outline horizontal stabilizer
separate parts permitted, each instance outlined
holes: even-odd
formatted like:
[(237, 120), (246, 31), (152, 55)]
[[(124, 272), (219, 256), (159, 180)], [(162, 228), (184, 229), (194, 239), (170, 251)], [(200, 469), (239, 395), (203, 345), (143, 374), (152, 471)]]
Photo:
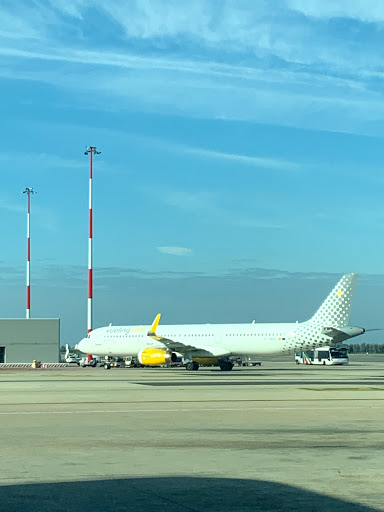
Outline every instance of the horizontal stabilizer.
[(339, 329), (332, 327), (324, 327), (322, 331), (323, 334), (331, 338), (333, 342), (340, 342), (353, 337), (363, 334), (366, 330), (364, 328), (351, 326), (346, 326)]

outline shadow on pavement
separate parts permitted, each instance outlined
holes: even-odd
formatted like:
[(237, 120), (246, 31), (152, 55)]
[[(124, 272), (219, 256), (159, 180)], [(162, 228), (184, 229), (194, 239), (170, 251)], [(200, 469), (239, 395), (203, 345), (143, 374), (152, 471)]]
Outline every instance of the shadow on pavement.
[(231, 512), (265, 511), (304, 512), (373, 512), (379, 510), (278, 483), (256, 480), (249, 480), (179, 477), (165, 478), (135, 478), (89, 481), (11, 485), (0, 487), (0, 509), (9, 512), (60, 512), (64, 511), (121, 512), (125, 511), (156, 512), (184, 512), (188, 511)]

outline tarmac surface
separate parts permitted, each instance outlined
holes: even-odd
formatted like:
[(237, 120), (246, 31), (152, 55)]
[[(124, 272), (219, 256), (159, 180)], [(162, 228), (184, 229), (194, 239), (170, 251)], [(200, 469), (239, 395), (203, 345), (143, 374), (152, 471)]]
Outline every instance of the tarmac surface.
[(202, 368), (197, 372), (188, 372), (182, 368), (111, 369), (74, 367), (61, 369), (12, 369), (0, 371), (0, 434), (2, 443), (0, 474), (0, 509), (8, 512), (39, 511), (146, 511), (151, 512), (214, 511), (332, 511), (353, 512), (384, 511), (384, 358), (380, 356), (352, 356), (349, 367), (296, 366), (291, 359), (263, 359), (262, 367), (234, 368), (232, 372), (222, 372), (216, 368)]

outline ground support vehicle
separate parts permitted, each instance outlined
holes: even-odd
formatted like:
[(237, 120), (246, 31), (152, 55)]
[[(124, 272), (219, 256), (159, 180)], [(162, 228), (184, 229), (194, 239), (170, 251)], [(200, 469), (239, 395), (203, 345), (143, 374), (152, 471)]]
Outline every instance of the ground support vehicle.
[(240, 356), (235, 358), (231, 358), (232, 361), (234, 365), (246, 367), (247, 366), (261, 366), (261, 361), (254, 360), (252, 357), (248, 356)]
[(87, 358), (87, 356), (84, 356), (84, 357), (80, 359), (79, 364), (81, 367), (85, 367), (89, 366), (92, 367), (96, 367), (98, 362), (96, 358), (90, 359)]
[(260, 366), (262, 365), (261, 361), (257, 361), (252, 359), (253, 358), (244, 358), (242, 362), (242, 366)]
[(80, 359), (74, 355), (70, 355), (65, 358), (65, 362), (68, 364), (77, 364), (79, 367), (80, 363)]
[(323, 347), (313, 350), (308, 350), (304, 352), (299, 352), (295, 354), (295, 360), (296, 364), (317, 365), (345, 365), (349, 364), (349, 360), (347, 348), (343, 347)]
[(143, 367), (145, 366), (141, 364), (136, 360), (138, 359), (131, 357), (133, 356), (127, 356), (123, 359), (119, 357), (114, 358), (116, 357), (109, 358), (107, 355), (104, 360), (100, 365), (101, 366), (108, 370), (112, 368), (118, 368), (123, 367), (127, 368), (138, 367)]

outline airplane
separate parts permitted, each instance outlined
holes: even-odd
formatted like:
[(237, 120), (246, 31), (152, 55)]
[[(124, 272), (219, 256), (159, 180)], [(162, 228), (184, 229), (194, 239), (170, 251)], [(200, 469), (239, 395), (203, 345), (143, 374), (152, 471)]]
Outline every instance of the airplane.
[(155, 366), (177, 361), (181, 355), (183, 364), (187, 370), (198, 370), (200, 364), (216, 362), (224, 372), (232, 370), (233, 366), (230, 356), (253, 355), (289, 355), (296, 352), (308, 350), (341, 342), (364, 333), (365, 328), (348, 325), (352, 298), (358, 274), (352, 273), (342, 277), (314, 315), (308, 321), (292, 323), (205, 324), (173, 325), (159, 326), (161, 314), (157, 315), (151, 326), (108, 326), (95, 329), (77, 344), (77, 349), (85, 353), (106, 356), (130, 356), (137, 357), (141, 364)]

